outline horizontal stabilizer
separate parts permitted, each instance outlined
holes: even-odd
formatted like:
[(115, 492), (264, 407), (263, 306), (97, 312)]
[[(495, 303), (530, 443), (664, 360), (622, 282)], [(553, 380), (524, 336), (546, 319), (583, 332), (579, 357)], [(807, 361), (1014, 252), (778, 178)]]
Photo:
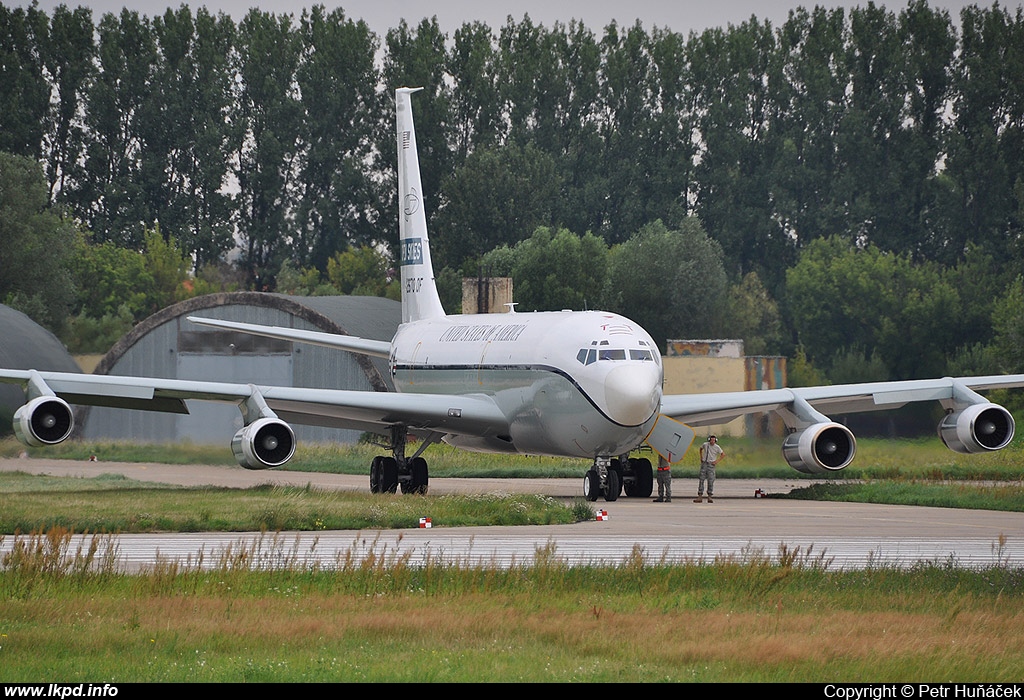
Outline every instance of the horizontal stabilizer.
[(232, 330), (253, 335), (340, 349), (382, 358), (389, 358), (390, 342), (324, 332), (245, 323), (189, 316), (188, 320), (195, 324)]

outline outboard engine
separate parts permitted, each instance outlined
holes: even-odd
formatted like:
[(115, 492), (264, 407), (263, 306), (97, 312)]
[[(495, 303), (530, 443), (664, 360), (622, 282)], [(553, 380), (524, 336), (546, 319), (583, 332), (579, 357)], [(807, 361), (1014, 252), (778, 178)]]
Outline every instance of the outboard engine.
[(286, 463), (294, 455), (295, 445), (294, 432), (288, 424), (274, 418), (261, 418), (237, 431), (232, 440), (232, 451), (238, 463), (244, 468), (256, 470), (277, 467)]
[(782, 446), (783, 456), (791, 467), (805, 474), (821, 474), (842, 470), (852, 462), (856, 452), (856, 441), (851, 431), (843, 425), (832, 422), (815, 424), (801, 431), (795, 432), (787, 436)]
[(1012, 440), (1015, 430), (1015, 423), (1011, 414), (1004, 407), (990, 403), (980, 403), (972, 405), (961, 411), (950, 412), (943, 418), (938, 427), (938, 433), (944, 444), (951, 450), (964, 454), (977, 453), (1002, 449)]
[(34, 447), (57, 444), (68, 438), (74, 426), (73, 412), (65, 400), (52, 396), (38, 396), (17, 409), (13, 421), (13, 426), (16, 436), (23, 444)]

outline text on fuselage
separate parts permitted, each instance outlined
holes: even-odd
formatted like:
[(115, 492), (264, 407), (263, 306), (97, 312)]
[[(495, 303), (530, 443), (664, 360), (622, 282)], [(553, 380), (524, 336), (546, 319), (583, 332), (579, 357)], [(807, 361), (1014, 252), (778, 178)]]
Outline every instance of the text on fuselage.
[(446, 330), (440, 337), (440, 342), (451, 342), (516, 341), (526, 328), (526, 324), (482, 324), (478, 325), (471, 325), (455, 326)]

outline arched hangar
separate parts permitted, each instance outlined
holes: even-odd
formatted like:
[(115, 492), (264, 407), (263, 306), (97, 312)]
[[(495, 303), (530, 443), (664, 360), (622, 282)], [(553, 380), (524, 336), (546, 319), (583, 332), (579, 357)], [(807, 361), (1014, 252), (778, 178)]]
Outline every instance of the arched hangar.
[[(175, 304), (142, 321), (110, 350), (97, 367), (94, 373), (251, 384), (375, 391), (393, 391), (386, 360), (333, 349), (200, 326), (187, 320), (188, 315), (250, 323), (320, 331), (390, 341), (401, 322), (401, 303), (386, 298), (349, 296), (303, 297), (253, 292), (208, 294)], [(198, 444), (229, 444), (233, 435), (244, 425), (236, 404), (188, 401), (189, 415), (79, 406), (76, 412), (77, 435), (88, 440), (127, 440), (143, 442), (192, 442)], [(360, 432), (333, 428), (325, 426), (293, 425), (298, 442), (357, 442)]]
[[(21, 312), (4, 305), (0, 305), (0, 367), (10, 369), (70, 372), (81, 372), (80, 368), (61, 342), (54, 335)], [(14, 412), (25, 402), (24, 392), (18, 385), (0, 384), (0, 434), (10, 434)]]

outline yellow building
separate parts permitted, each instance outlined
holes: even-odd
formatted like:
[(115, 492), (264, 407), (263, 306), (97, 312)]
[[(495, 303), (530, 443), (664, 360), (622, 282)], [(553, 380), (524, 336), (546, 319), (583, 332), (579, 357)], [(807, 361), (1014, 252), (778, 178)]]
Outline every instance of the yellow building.
[[(743, 356), (743, 340), (668, 340), (666, 354), (663, 358), (664, 370), (664, 393), (669, 394), (695, 394), (777, 388), (786, 387), (786, 358), (778, 356)], [(714, 433), (733, 437), (748, 436), (782, 436), (784, 427), (780, 420), (770, 414), (756, 414), (736, 419), (726, 424), (697, 428), (698, 438)]]

